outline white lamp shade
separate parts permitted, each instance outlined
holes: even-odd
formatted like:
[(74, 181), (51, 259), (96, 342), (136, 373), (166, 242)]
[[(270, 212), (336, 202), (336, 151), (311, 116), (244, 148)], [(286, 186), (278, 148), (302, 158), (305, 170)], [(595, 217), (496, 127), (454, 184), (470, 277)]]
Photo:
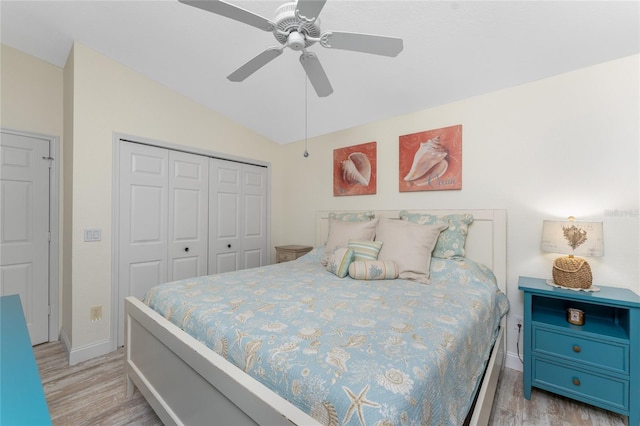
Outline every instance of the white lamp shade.
[[(603, 222), (556, 221), (552, 220), (544, 220), (543, 224), (541, 248), (543, 252), (547, 252), (563, 254), (571, 254), (579, 256), (592, 257), (604, 256), (603, 239)], [(563, 228), (568, 229), (573, 225), (581, 232), (586, 234), (586, 239), (584, 242), (572, 249), (569, 241), (565, 236)]]

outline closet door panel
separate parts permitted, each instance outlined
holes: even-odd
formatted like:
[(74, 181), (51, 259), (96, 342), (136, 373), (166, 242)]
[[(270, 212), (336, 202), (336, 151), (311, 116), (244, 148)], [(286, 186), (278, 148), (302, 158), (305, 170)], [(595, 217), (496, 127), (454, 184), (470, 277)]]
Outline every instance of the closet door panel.
[(175, 151), (169, 151), (169, 180), (168, 233), (169, 237), (168, 252), (168, 280), (173, 281), (207, 274), (208, 230), (208, 158), (203, 156)]
[(123, 142), (120, 146), (119, 159), (119, 214), (118, 291), (119, 297), (118, 304), (119, 318), (118, 345), (124, 345), (124, 298), (130, 294), (140, 298), (154, 285), (166, 281), (167, 273), (167, 220), (168, 214), (167, 203), (168, 181), (168, 150), (144, 145)]
[(241, 224), (240, 220), (241, 202), (240, 198), (241, 184), (241, 163), (211, 158), (210, 163), (209, 202), (209, 221), (210, 225), (209, 236), (209, 274), (233, 271), (241, 268), (240, 258), (241, 242)]
[(242, 169), (243, 183), (242, 192), (243, 206), (242, 219), (243, 217), (242, 235), (243, 255), (242, 254), (243, 268), (250, 268), (262, 266), (268, 263), (267, 232), (266, 228), (267, 206), (267, 169), (264, 167), (244, 164)]

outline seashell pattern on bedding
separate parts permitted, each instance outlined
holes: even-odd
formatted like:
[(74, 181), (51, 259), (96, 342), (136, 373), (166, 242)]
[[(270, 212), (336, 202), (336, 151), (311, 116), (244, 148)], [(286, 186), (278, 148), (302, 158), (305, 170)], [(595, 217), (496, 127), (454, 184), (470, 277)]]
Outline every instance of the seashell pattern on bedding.
[(345, 182), (352, 184), (357, 184), (365, 186), (369, 185), (371, 174), (371, 165), (369, 159), (364, 153), (358, 152), (354, 152), (349, 155), (347, 160), (345, 160), (341, 163), (342, 173), (342, 177)]
[(418, 186), (428, 185), (432, 181), (442, 176), (446, 171), (448, 167), (448, 163), (446, 160), (448, 153), (442, 145), (440, 141), (440, 136), (438, 136), (420, 144), (420, 148), (416, 151), (410, 171), (404, 178), (405, 181)]
[(506, 296), (498, 291), (492, 272), (468, 259), (432, 259), (431, 285), (401, 279), (372, 281), (339, 279), (319, 263), (325, 249), (320, 247), (294, 261), (217, 275), (198, 277), (155, 286), (145, 295), (145, 303), (228, 360), (326, 426), (364, 426), (436, 424), (446, 426), (456, 426), (463, 423), (501, 317), (509, 310)]

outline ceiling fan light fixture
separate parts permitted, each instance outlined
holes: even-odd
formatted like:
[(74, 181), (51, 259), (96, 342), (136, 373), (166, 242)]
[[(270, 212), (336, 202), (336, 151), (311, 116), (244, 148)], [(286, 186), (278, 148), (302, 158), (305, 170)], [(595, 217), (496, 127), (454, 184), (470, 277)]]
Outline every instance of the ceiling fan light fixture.
[(306, 41), (304, 35), (296, 31), (294, 31), (289, 34), (287, 42), (288, 47), (295, 51), (299, 51), (305, 48)]

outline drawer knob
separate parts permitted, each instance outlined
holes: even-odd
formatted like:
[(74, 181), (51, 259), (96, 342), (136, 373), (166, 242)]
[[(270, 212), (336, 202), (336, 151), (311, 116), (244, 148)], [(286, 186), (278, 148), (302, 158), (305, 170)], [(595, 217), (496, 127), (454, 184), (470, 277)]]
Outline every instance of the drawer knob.
[(579, 379), (577, 378), (573, 378), (572, 383), (576, 386), (580, 386), (581, 383)]
[(574, 345), (573, 347), (573, 351), (577, 353), (581, 352), (581, 347), (578, 345)]

